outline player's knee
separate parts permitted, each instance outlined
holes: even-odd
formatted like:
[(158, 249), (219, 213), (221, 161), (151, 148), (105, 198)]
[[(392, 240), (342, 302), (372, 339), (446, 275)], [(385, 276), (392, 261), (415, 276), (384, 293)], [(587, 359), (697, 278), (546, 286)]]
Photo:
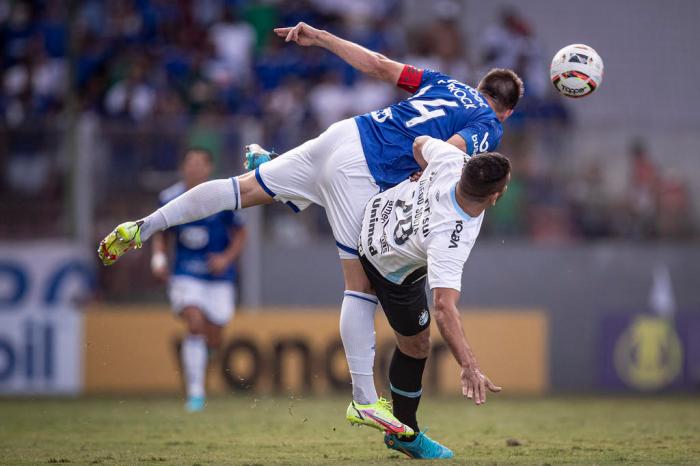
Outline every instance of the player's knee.
[(373, 294), (374, 290), (369, 281), (359, 261), (360, 260), (342, 260), (345, 285), (345, 291), (354, 291), (369, 294)]
[(427, 358), (429, 354), (431, 346), (431, 340), (429, 335), (423, 336), (419, 334), (414, 346), (414, 350), (415, 358), (420, 359)]
[(181, 314), (187, 326), (187, 330), (189, 334), (194, 335), (205, 335), (205, 320), (202, 311), (196, 307), (191, 306), (184, 309)]
[(402, 337), (398, 339), (399, 349), (406, 355), (416, 359), (423, 359), (429, 356), (431, 345), (431, 339), (429, 333), (424, 331), (416, 335), (409, 337)]
[(237, 177), (239, 185), (241, 200), (241, 206), (245, 208), (256, 205), (268, 204), (272, 202), (272, 198), (265, 192), (259, 182), (256, 180), (254, 172), (249, 172)]

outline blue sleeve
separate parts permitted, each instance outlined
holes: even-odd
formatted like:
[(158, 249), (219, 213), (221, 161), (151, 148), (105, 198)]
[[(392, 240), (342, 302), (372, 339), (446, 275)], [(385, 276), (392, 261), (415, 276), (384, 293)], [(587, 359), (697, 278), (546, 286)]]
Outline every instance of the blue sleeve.
[(423, 71), (420, 87), (424, 85), (429, 84), (436, 81), (440, 79), (448, 80), (452, 78), (438, 71), (433, 70), (426, 67)]
[(447, 80), (452, 79), (441, 73), (431, 69), (419, 69), (409, 65), (405, 65), (401, 73), (397, 82), (397, 86), (413, 94), (417, 92), (420, 87), (433, 82), (439, 79), (443, 79)]
[(503, 131), (501, 124), (497, 120), (489, 122), (481, 122), (471, 123), (457, 133), (465, 140), (467, 154), (471, 156), (477, 154), (496, 150), (501, 138)]

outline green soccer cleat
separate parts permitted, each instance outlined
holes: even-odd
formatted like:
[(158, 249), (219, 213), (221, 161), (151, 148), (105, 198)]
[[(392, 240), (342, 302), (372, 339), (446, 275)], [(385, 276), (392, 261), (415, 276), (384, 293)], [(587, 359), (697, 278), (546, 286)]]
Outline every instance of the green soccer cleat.
[(349, 405), (346, 413), (346, 417), (351, 424), (371, 426), (388, 434), (393, 434), (399, 436), (409, 436), (414, 434), (413, 429), (399, 421), (392, 413), (390, 402), (382, 397), (377, 402), (370, 404), (362, 405), (353, 401)]
[(389, 449), (393, 449), (401, 452), (414, 459), (446, 459), (451, 458), (455, 455), (450, 449), (431, 439), (424, 434), (424, 432), (420, 432), (412, 441), (401, 440), (395, 435), (386, 434), (384, 438), (384, 442)]
[(120, 257), (125, 254), (128, 250), (142, 248), (142, 243), (140, 237), (140, 232), (143, 221), (121, 223), (108, 235), (101, 241), (98, 247), (98, 255), (102, 262), (106, 266), (110, 266)]

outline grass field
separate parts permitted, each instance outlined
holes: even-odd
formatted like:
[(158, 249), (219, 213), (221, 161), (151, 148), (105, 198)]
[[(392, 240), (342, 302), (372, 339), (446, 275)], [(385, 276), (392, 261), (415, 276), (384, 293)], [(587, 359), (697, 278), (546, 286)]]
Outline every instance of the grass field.
[[(213, 399), (204, 413), (189, 415), (183, 412), (180, 400), (173, 398), (107, 398), (72, 400), (0, 400), (0, 464), (239, 464), (262, 465), (293, 464), (406, 464), (407, 458), (385, 448), (380, 433), (368, 428), (352, 428), (344, 421), (345, 399), (254, 398), (241, 396)], [(454, 449), (457, 457), (445, 464), (599, 464), (624, 463), (700, 464), (700, 398), (602, 398), (500, 399), (494, 396), (485, 406), (477, 408), (460, 399), (443, 400), (428, 398), (423, 402), (421, 422), (430, 428), (430, 435)]]

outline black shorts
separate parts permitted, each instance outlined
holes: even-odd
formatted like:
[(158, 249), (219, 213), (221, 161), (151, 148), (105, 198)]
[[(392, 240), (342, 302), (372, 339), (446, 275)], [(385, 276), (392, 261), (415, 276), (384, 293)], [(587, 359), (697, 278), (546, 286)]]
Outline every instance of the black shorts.
[(426, 276), (424, 268), (411, 273), (402, 284), (396, 284), (384, 278), (364, 256), (360, 254), (360, 261), (369, 280), (375, 291), (390, 325), (399, 334), (405, 336), (412, 336), (418, 334), (430, 325), (430, 315), (428, 307), (426, 291)]

